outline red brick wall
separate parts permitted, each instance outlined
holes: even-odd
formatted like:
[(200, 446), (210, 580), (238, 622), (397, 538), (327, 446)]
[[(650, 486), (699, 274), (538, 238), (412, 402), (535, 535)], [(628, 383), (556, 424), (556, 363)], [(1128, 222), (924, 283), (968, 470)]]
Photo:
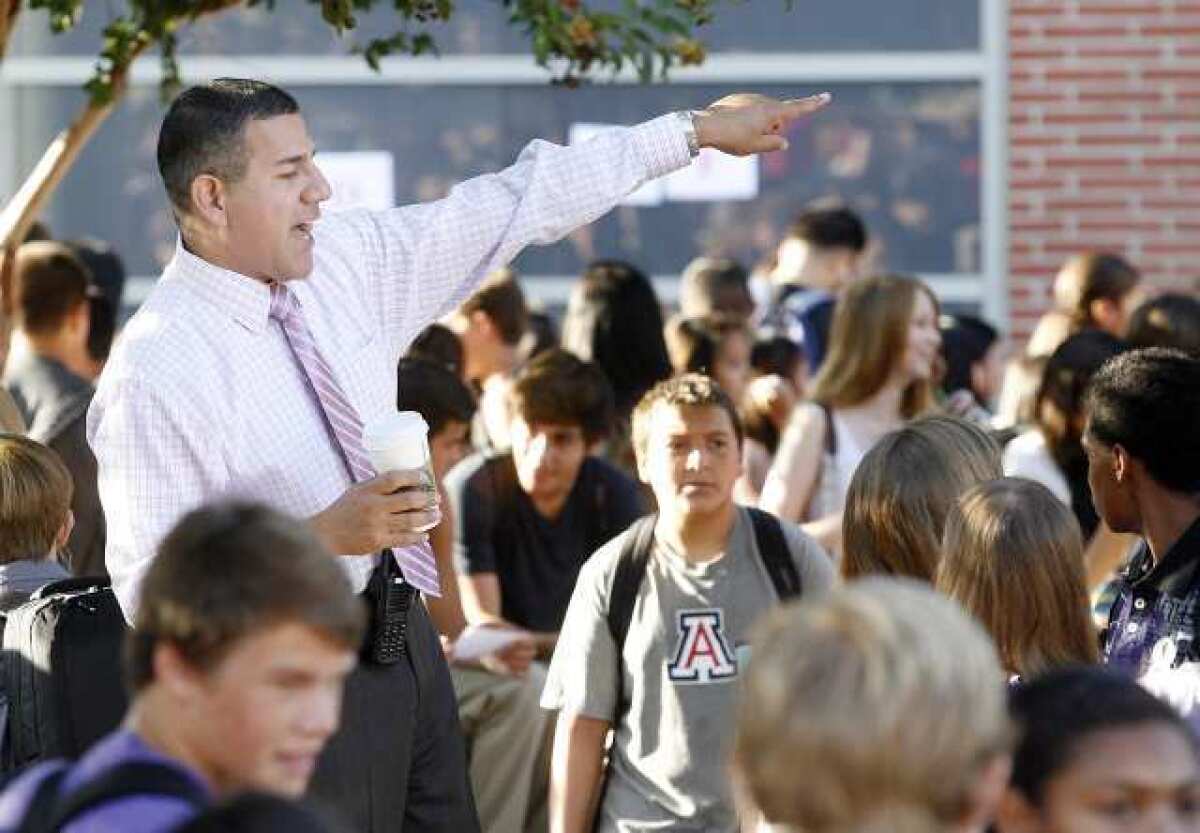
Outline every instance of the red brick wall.
[(1049, 303), (1052, 277), (1064, 258), (1077, 251), (1099, 247), (1128, 256), (1156, 286), (1193, 289), (1200, 286), (1200, 0), (1009, 0), (1010, 102), (1010, 168), (1009, 172), (1010, 268), (1009, 297), (1014, 333), (1026, 334)]

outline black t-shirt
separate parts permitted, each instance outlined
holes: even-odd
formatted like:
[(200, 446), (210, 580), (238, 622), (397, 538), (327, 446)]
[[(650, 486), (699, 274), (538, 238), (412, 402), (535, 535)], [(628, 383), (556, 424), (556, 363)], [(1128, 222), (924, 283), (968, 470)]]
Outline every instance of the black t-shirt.
[(607, 462), (588, 456), (558, 517), (551, 521), (540, 514), (520, 486), (511, 454), (492, 456), (478, 454), (460, 463), (446, 477), (446, 489), (455, 514), (455, 568), (463, 575), (494, 573), (500, 583), (501, 615), (510, 622), (534, 631), (556, 632), (560, 629), (580, 567), (595, 550), (625, 529), (644, 512), (635, 481)]

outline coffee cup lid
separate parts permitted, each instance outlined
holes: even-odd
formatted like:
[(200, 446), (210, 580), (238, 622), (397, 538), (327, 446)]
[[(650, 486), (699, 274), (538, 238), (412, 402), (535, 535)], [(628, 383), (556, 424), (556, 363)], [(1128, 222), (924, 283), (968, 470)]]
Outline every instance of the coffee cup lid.
[(429, 427), (421, 414), (415, 411), (399, 411), (381, 418), (373, 420), (364, 427), (363, 436), (363, 445), (367, 448), (388, 448), (398, 443), (427, 438)]

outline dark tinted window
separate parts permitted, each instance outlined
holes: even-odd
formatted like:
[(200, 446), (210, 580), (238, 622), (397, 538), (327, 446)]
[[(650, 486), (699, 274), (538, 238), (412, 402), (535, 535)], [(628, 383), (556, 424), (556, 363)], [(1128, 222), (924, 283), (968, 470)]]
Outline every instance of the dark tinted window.
[[(718, 5), (716, 20), (705, 34), (711, 48), (719, 50), (811, 51), (974, 50), (980, 46), (979, 2), (975, 0), (796, 0), (789, 12), (782, 0), (725, 1)], [(206, 18), (180, 32), (181, 50), (185, 53), (216, 54), (344, 54), (353, 39), (338, 40), (321, 20), (317, 4), (292, 0), (279, 3), (273, 15), (257, 9), (240, 9)], [(450, 24), (433, 30), (445, 54), (522, 53), (528, 51), (525, 35), (506, 24), (507, 12), (496, 0), (460, 4)], [(122, 3), (89, 2), (77, 30), (59, 37), (49, 35), (44, 13), (28, 13), (13, 42), (13, 54), (95, 54), (110, 8), (120, 8)], [(360, 17), (357, 39), (386, 34), (397, 18), (384, 1), (380, 10)], [(600, 9), (608, 2), (597, 2), (592, 5)]]

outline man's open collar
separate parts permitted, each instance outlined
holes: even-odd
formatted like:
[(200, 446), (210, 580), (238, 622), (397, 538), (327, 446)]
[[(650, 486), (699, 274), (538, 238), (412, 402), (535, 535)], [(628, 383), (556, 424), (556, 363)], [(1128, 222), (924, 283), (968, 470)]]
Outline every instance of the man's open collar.
[(266, 283), (210, 263), (187, 250), (179, 237), (176, 246), (175, 256), (166, 271), (185, 283), (190, 291), (212, 304), (252, 332), (262, 332), (268, 324), (270, 304), (270, 288)]

